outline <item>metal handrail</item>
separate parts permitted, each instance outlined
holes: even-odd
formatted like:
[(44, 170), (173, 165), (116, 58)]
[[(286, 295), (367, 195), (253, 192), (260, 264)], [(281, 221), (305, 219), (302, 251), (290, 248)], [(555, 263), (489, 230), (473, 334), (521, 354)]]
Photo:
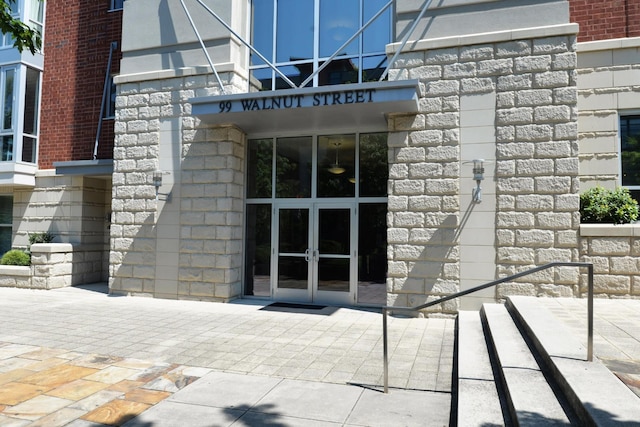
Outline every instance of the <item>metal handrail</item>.
[(593, 359), (593, 321), (593, 264), (584, 262), (553, 262), (540, 266), (503, 278), (463, 291), (437, 299), (415, 307), (400, 307), (386, 306), (382, 307), (383, 323), (383, 347), (384, 369), (384, 393), (388, 393), (388, 345), (387, 318), (389, 312), (415, 312), (454, 299), (506, 282), (550, 268), (567, 266), (584, 267), (588, 268), (588, 316), (587, 361), (591, 362)]

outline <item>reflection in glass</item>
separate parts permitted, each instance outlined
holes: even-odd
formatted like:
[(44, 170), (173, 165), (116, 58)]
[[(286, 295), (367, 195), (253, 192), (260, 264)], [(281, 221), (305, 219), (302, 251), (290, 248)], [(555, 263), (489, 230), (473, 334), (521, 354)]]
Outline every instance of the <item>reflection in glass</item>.
[(319, 77), (318, 86), (331, 85), (335, 85), (353, 83), (358, 83), (358, 68), (358, 57), (352, 58), (336, 58), (325, 68), (319, 73)]
[(272, 165), (273, 151), (272, 149), (273, 139), (260, 139), (258, 140), (251, 140), (248, 142), (247, 159), (247, 198), (270, 198), (272, 195)]
[(280, 256), (278, 262), (278, 288), (295, 289), (308, 289), (308, 262), (302, 257), (294, 257)]
[[(319, 32), (321, 36), (320, 41), (320, 57), (329, 57), (335, 53), (337, 49), (341, 46), (359, 30), (360, 26), (359, 5), (359, 1), (329, 0), (320, 0), (320, 9)], [(357, 38), (345, 48), (337, 55), (352, 55), (358, 53), (358, 40)]]
[(11, 130), (13, 127), (13, 98), (15, 69), (7, 69), (4, 73), (4, 86), (3, 109), (4, 107), (3, 116), (3, 130)]
[[(252, 26), (251, 43), (253, 47), (269, 61), (273, 61), (273, 1), (252, 1)], [(260, 65), (265, 62), (257, 55), (251, 52), (251, 65)]]
[(0, 253), (4, 253), (10, 250), (12, 246), (12, 232), (13, 210), (13, 196), (0, 196)]
[(362, 82), (378, 81), (382, 75), (387, 65), (387, 59), (386, 55), (381, 55), (379, 56), (375, 56), (367, 57), (363, 58), (363, 65)]
[(12, 161), (13, 159), (13, 137), (11, 136), (2, 136), (2, 156), (1, 160), (4, 161)]
[(319, 245), (319, 250), (321, 255), (349, 255), (350, 251), (350, 209), (321, 209), (319, 212), (319, 234), (320, 238)]
[(386, 304), (387, 247), (386, 230), (387, 232), (386, 222), (387, 206), (385, 202), (375, 204), (359, 204), (358, 257), (358, 303), (381, 305)]
[(640, 185), (640, 116), (622, 116), (620, 121), (621, 154), (622, 176), (622, 185), (627, 186), (636, 186)]
[(276, 197), (281, 198), (307, 198), (311, 196), (312, 137), (295, 137), (291, 138), (281, 138), (276, 141)]
[(309, 247), (308, 233), (309, 213), (309, 209), (302, 209), (294, 208), (292, 209), (280, 209), (279, 214), (279, 243), (278, 252), (293, 254), (291, 253), (304, 254)]
[(269, 298), (270, 294), (271, 233), (271, 204), (265, 204), (263, 205), (247, 205), (247, 229), (245, 247), (245, 270), (244, 295), (264, 296)]
[(383, 197), (387, 196), (388, 166), (388, 158), (387, 137), (387, 133), (360, 134), (359, 156), (360, 158), (359, 172), (360, 170), (360, 191), (359, 193), (361, 197), (372, 197), (376, 196)]
[(331, 135), (318, 137), (318, 158), (317, 181), (317, 193), (318, 197), (351, 197), (355, 196), (355, 186), (349, 179), (354, 176), (355, 170), (355, 135)]
[(33, 137), (23, 136), (22, 157), (22, 162), (35, 163), (36, 161), (36, 144), (37, 140)]
[[(391, 27), (389, 23), (391, 22), (391, 7), (386, 9), (384, 13), (380, 16), (365, 29), (363, 33), (363, 52), (367, 53), (384, 52), (386, 44), (390, 42), (391, 38)], [(388, 1), (386, 0), (366, 0), (364, 3), (364, 15), (363, 24), (369, 21)]]
[(270, 68), (258, 68), (251, 71), (251, 87), (253, 91), (254, 87), (256, 90), (263, 91), (272, 90), (272, 81), (273, 73)]
[(278, 0), (277, 17), (276, 54), (276, 62), (284, 62), (313, 59), (314, 45), (314, 0)]
[(347, 258), (334, 259), (336, 258), (320, 258), (318, 266), (318, 290), (321, 291), (344, 292), (349, 292), (349, 268), (350, 260)]

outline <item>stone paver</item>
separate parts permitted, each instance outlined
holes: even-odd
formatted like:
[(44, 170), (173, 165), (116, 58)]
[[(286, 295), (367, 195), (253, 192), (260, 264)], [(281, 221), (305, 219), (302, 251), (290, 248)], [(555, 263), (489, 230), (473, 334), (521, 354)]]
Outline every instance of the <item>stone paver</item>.
[[(403, 425), (423, 425), (422, 415), (427, 408), (435, 425), (448, 425), (453, 359), (453, 319), (389, 319), (391, 395), (380, 394), (382, 382), (382, 324), (379, 311), (328, 307), (322, 310), (264, 310), (265, 303), (247, 300), (223, 304), (108, 296), (104, 293), (74, 288), (46, 291), (0, 288), (0, 382), (10, 398), (0, 402), (0, 425), (62, 425), (114, 425), (142, 425), (163, 420), (159, 425), (181, 425), (190, 418), (196, 426), (200, 417), (218, 416), (219, 425), (228, 425), (240, 418), (249, 425), (276, 420), (284, 425), (323, 425), (336, 422), (346, 425), (389, 425), (389, 419), (403, 420)], [(257, 393), (255, 400), (247, 400), (247, 391)], [(397, 409), (397, 401), (407, 402)]]
[[(594, 354), (622, 381), (640, 398), (640, 300), (614, 299), (594, 299)], [(586, 348), (587, 344), (587, 307), (586, 300), (580, 300), (565, 298), (549, 299), (540, 299), (555, 316), (569, 326), (574, 333)]]

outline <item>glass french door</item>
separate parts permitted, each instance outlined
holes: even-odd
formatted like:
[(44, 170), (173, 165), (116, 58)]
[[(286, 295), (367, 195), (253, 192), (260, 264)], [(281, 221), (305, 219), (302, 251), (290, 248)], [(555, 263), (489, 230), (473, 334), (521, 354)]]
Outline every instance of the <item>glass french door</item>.
[(273, 298), (278, 299), (311, 303), (354, 304), (357, 270), (356, 216), (353, 204), (324, 202), (312, 204), (283, 204), (276, 207), (274, 240), (273, 245), (275, 254), (272, 269), (275, 273), (272, 277)]

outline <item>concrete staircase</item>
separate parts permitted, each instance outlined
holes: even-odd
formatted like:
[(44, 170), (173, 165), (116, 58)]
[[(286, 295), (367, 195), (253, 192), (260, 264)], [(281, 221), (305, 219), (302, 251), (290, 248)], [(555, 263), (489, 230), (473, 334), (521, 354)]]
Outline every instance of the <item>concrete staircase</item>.
[(456, 417), (458, 426), (640, 426), (640, 403), (638, 397), (630, 390), (596, 358), (593, 362), (586, 362), (587, 351), (570, 331), (533, 297), (510, 297), (505, 304), (485, 304), (480, 312), (461, 311), (458, 318), (457, 392)]

